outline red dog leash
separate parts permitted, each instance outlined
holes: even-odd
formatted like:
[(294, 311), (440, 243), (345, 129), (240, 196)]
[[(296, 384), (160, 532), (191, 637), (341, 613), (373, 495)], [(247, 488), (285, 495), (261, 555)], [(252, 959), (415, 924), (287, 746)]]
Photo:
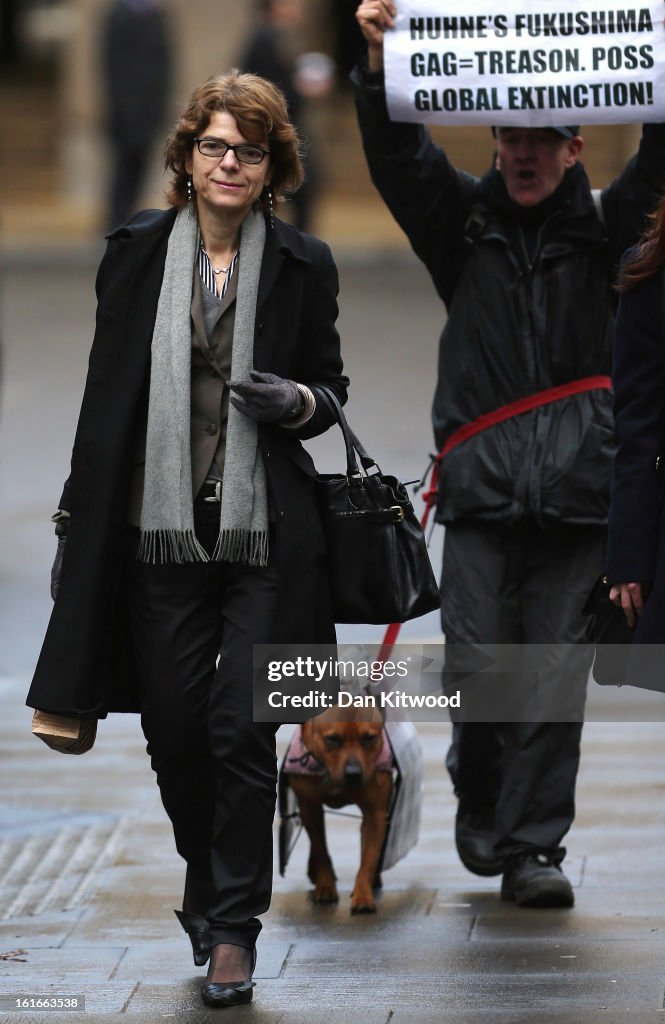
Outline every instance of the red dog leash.
[[(611, 377), (596, 375), (572, 381), (543, 390), (499, 407), (491, 412), (481, 415), (471, 422), (461, 426), (450, 435), (437, 455), (433, 457), (424, 479), (431, 468), (430, 488), (422, 495), (425, 505), (425, 510), (420, 522), (423, 529), (426, 527), (431, 510), (436, 503), (441, 462), (459, 444), (497, 424), (531, 410), (548, 405), (570, 396), (597, 389), (610, 390), (612, 386)], [(402, 623), (391, 623), (387, 628), (377, 657), (377, 661), (384, 661), (389, 658), (399, 635)]]

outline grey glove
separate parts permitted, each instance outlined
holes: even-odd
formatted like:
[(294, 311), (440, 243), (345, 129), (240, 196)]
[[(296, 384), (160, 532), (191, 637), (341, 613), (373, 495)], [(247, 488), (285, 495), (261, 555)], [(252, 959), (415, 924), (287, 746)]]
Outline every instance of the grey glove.
[(59, 588), (62, 570), (62, 565), (68, 529), (68, 514), (59, 510), (52, 519), (55, 523), (55, 533), (57, 537), (57, 549), (51, 571), (51, 578), (50, 591), (52, 599), (55, 601)]
[(275, 423), (296, 417), (302, 410), (303, 405), (302, 398), (296, 384), (292, 381), (270, 373), (262, 373), (251, 369), (250, 380), (229, 382), (229, 388), (233, 393), (230, 398), (231, 403), (246, 416), (258, 422), (267, 423)]

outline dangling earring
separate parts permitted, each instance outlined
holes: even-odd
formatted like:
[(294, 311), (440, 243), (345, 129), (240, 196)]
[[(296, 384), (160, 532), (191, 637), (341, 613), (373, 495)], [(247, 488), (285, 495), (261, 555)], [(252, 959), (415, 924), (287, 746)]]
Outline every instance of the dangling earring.
[(274, 211), (273, 196), (272, 189), (268, 185), (267, 194), (267, 204), (270, 223), (270, 227), (274, 229)]
[(186, 197), (189, 209), (189, 215), (193, 217), (193, 195), (194, 193), (192, 176), (188, 174), (186, 184)]

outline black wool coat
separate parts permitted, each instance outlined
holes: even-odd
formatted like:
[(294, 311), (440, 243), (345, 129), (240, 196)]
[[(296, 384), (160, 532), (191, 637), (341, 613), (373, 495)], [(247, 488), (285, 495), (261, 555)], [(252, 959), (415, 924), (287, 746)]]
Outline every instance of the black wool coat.
[(609, 520), (609, 542), (606, 572), (611, 583), (648, 582), (651, 588), (643, 612), (636, 625), (633, 643), (665, 644), (665, 512), (663, 502), (663, 475), (657, 471), (657, 460), (665, 458), (665, 316), (664, 275), (661, 271), (638, 286), (622, 294), (617, 317), (613, 371), (614, 409), (618, 446), (613, 473)]
[[(60, 586), (26, 703), (42, 710), (82, 717), (105, 717), (109, 711), (139, 711), (137, 681), (125, 612), (124, 579), (128, 493), (138, 425), (145, 421), (148, 397), (151, 340), (163, 274), (168, 239), (177, 211), (145, 211), (111, 235), (97, 277), (97, 322), (70, 470), (59, 506), (71, 512)], [(259, 285), (254, 345), (254, 368), (310, 385), (326, 383), (344, 403), (349, 379), (344, 377), (337, 329), (337, 272), (328, 246), (276, 219), (273, 228), (268, 227)], [(311, 420), (299, 429), (259, 425), (259, 441), (266, 468), (272, 513), (276, 523), (276, 544), (279, 584), (272, 634), (275, 643), (328, 643), (335, 639), (326, 571), (325, 542), (315, 499), (315, 466), (300, 441), (324, 432), (334, 420), (331, 411), (321, 402)]]

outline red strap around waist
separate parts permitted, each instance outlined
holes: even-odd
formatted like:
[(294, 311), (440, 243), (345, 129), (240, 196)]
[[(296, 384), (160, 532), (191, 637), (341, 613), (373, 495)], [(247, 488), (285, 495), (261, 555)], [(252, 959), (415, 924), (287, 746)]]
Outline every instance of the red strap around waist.
[[(612, 383), (610, 376), (597, 375), (575, 380), (543, 390), (499, 407), (491, 412), (481, 415), (471, 422), (460, 427), (450, 435), (437, 455), (432, 458), (432, 474), (429, 488), (422, 496), (425, 503), (425, 508), (421, 521), (421, 527), (425, 530), (431, 509), (437, 501), (439, 469), (443, 458), (462, 442), (501, 422), (536, 408), (544, 406), (576, 394), (598, 389), (611, 389)], [(401, 630), (401, 624), (393, 623), (387, 627), (377, 659), (382, 662), (389, 658)]]
[(435, 458), (429, 489), (423, 495), (426, 507), (422, 525), (426, 525), (430, 509), (435, 502), (437, 497), (439, 468), (443, 458), (462, 442), (501, 422), (536, 408), (547, 405), (573, 395), (596, 389), (611, 389), (612, 383), (610, 376), (597, 375), (575, 380), (540, 391), (499, 407), (491, 412), (481, 415), (471, 422), (460, 427), (450, 435)]
[(598, 375), (575, 380), (543, 390), (499, 407), (491, 412), (481, 415), (471, 422), (460, 427), (449, 436), (439, 454), (438, 458), (441, 459), (463, 441), (501, 422), (536, 408), (541, 407), (570, 396), (595, 389), (612, 389), (611, 377)]

